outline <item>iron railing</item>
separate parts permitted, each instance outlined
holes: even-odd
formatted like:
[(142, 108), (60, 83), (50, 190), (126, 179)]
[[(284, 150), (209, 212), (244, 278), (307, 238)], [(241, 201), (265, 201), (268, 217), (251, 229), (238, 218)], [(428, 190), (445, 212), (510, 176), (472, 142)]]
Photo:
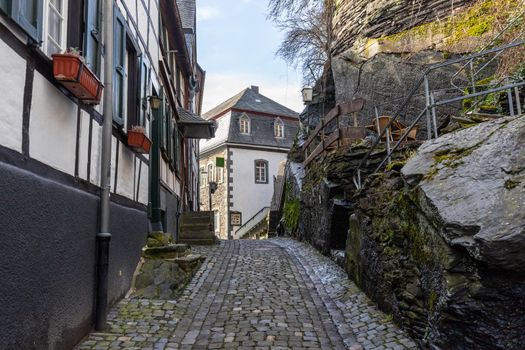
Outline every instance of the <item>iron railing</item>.
[(265, 219), (268, 214), (270, 210), (270, 207), (264, 207), (259, 211), (251, 218), (235, 231), (235, 235), (240, 238), (246, 234), (263, 220)]
[[(437, 107), (502, 91), (507, 91), (510, 116), (514, 116), (513, 92), (517, 101), (517, 112), (521, 115), (521, 105), (519, 93), (519, 87), (525, 86), (525, 81), (520, 81), (512, 83), (508, 82), (501, 86), (481, 91), (474, 91), (470, 93), (438, 101), (434, 92), (430, 88), (429, 75), (437, 69), (454, 65), (464, 62), (471, 62), (475, 59), (502, 52), (525, 44), (525, 40), (517, 40), (508, 44), (464, 57), (449, 60), (445, 62), (433, 65), (426, 69), (421, 77), (410, 91), (408, 95), (388, 123), (383, 129), (369, 150), (360, 162), (354, 173), (353, 182), (358, 189), (362, 188), (362, 171), (363, 167), (369, 159), (371, 155), (377, 148), (382, 138), (386, 136), (386, 150), (387, 154), (373, 172), (374, 173), (378, 172), (388, 160), (389, 162), (393, 154), (405, 140), (409, 134), (424, 116), (426, 117), (426, 124), (427, 138), (432, 140), (432, 135), (437, 138), (438, 134), (436, 111)], [(390, 147), (390, 139), (389, 134), (391, 125), (397, 120), (419, 90), (424, 87), (425, 103), (425, 107), (417, 116), (401, 136), (394, 147)], [(376, 118), (379, 116), (376, 108)]]

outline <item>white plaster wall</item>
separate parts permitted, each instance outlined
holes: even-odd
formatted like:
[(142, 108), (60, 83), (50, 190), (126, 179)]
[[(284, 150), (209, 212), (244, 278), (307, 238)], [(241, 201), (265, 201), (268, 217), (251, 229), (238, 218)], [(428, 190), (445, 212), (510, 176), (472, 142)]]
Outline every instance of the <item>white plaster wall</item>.
[(12, 50), (3, 40), (0, 40), (0, 75), (1, 79), (0, 88), (0, 96), (2, 97), (0, 109), (0, 143), (1, 145), (15, 150), (21, 152), (22, 142), (22, 126), (23, 98), (24, 94), (26, 61)]
[(74, 176), (76, 136), (77, 105), (74, 103), (45, 79), (42, 75), (35, 71), (33, 91), (33, 102), (31, 110), (31, 115), (29, 132), (30, 140), (30, 156), (59, 170)]
[(88, 148), (89, 146), (89, 124), (90, 116), (86, 111), (81, 111), (81, 118), (79, 134), (79, 177), (85, 180), (87, 180)]
[[(277, 175), (279, 164), (282, 160), (286, 159), (287, 154), (267, 151), (250, 150), (234, 148), (229, 148), (232, 153), (230, 160), (233, 160), (233, 181), (231, 194), (233, 194), (233, 204), (232, 211), (238, 211), (242, 212), (242, 219), (244, 224), (265, 206), (270, 206), (273, 194), (274, 184), (273, 177)], [(255, 170), (254, 163), (256, 159), (260, 159), (268, 161), (268, 184), (263, 184), (255, 183)], [(234, 234), (238, 227), (233, 227)]]
[(135, 185), (134, 178), (135, 173), (134, 164), (135, 157), (134, 153), (123, 144), (121, 142), (119, 152), (118, 175), (116, 193), (133, 200), (134, 196)]
[(100, 161), (102, 138), (102, 127), (98, 123), (94, 121), (92, 131), (92, 139), (91, 162), (90, 177), (89, 181), (95, 185), (100, 186)]
[[(139, 191), (138, 201), (142, 203), (147, 205), (149, 201), (149, 196), (148, 198), (149, 190), (149, 167), (144, 163), (142, 163)], [(137, 163), (139, 162), (137, 159)], [(137, 166), (138, 168), (138, 163)]]
[[(110, 181), (110, 192), (113, 193), (114, 191), (114, 185), (116, 170), (116, 146), (118, 141), (115, 136), (112, 136), (111, 155), (111, 165), (110, 170), (111, 168)], [(96, 161), (100, 162), (100, 158)]]

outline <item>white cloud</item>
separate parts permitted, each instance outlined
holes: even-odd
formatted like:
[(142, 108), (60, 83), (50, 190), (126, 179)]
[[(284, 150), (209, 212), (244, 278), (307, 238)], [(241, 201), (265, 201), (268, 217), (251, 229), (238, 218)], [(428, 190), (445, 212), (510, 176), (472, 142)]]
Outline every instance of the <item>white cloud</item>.
[(246, 74), (207, 73), (204, 91), (203, 112), (206, 112), (233, 96), (240, 92), (244, 89), (253, 85), (259, 86), (259, 90), (261, 94), (297, 112), (301, 112), (304, 108), (301, 97), (301, 85), (297, 82), (274, 80), (267, 78), (263, 78)]
[(197, 9), (197, 21), (201, 22), (202, 21), (209, 20), (218, 17), (220, 14), (220, 10), (217, 8), (213, 6), (199, 6)]

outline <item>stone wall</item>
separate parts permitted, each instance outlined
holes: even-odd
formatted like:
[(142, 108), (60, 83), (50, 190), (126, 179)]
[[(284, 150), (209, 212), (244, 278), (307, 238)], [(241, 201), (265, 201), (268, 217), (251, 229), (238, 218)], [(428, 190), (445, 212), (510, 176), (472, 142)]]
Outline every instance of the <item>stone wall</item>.
[(416, 1), (400, 0), (360, 0), (356, 1), (348, 0), (338, 0), (334, 22), (334, 42), (332, 46), (333, 55), (337, 56), (351, 48), (356, 40), (360, 37), (375, 38), (400, 32), (424, 23), (441, 20), (465, 5), (471, 4), (475, 0), (457, 0), (452, 3), (448, 0), (422, 0)]
[[(207, 168), (208, 164), (213, 164), (215, 171), (214, 179), (217, 183), (218, 187), (216, 191), (212, 196), (212, 211), (218, 211), (220, 216), (219, 228), (216, 228), (216, 236), (221, 239), (228, 239), (227, 226), (228, 213), (227, 186), (227, 178), (228, 174), (227, 169), (227, 155), (226, 148), (222, 149), (217, 151), (200, 157), (199, 162), (200, 168), (207, 172)], [(209, 189), (207, 182), (203, 184), (201, 180), (200, 193), (200, 210), (207, 211), (209, 210)], [(225, 166), (222, 168), (215, 166), (217, 157), (225, 158)], [(223, 171), (222, 177), (223, 181), (219, 183), (219, 179), (217, 171)], [(206, 174), (204, 178), (208, 179), (208, 174)]]
[(366, 293), (425, 346), (442, 348), (481, 349), (520, 349), (525, 339), (525, 279), (523, 275), (525, 218), (523, 166), (524, 156), (523, 130), (525, 119), (520, 118), (486, 123), (452, 133), (434, 141), (425, 143), (400, 171), (394, 170), (377, 177), (366, 189), (355, 196), (355, 211), (350, 220), (346, 262), (348, 273)]

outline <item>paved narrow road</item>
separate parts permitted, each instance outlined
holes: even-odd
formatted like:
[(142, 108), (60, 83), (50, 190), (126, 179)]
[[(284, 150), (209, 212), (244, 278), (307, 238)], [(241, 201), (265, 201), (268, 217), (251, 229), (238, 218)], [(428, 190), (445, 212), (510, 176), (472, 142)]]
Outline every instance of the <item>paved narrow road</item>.
[(393, 324), (347, 279), (343, 270), (307, 245), (288, 239), (277, 239), (268, 241), (223, 241), (219, 246), (193, 248), (208, 258), (181, 297), (177, 301), (124, 299), (109, 315), (110, 333), (92, 333), (77, 349), (224, 349), (343, 349), (353, 347), (357, 349), (395, 349), (416, 348), (415, 343)]

